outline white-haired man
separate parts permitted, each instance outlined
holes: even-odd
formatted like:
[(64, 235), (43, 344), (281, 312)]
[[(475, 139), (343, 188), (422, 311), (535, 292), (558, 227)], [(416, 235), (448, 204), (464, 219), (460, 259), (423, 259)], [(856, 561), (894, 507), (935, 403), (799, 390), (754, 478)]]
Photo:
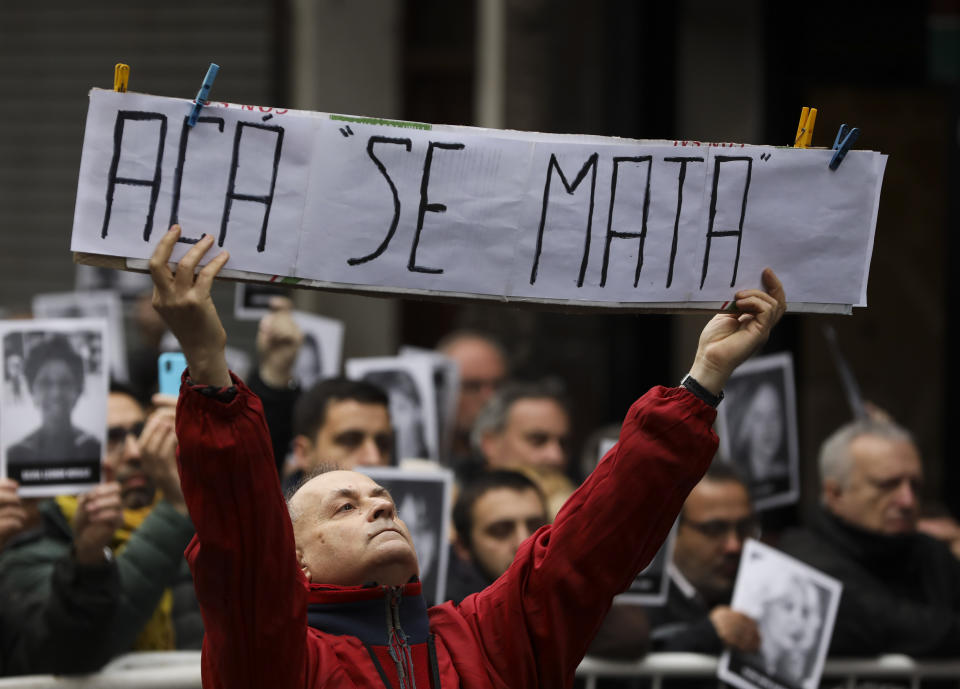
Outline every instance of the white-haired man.
[(923, 470), (919, 452), (909, 433), (892, 422), (856, 421), (841, 427), (822, 444), (819, 457), (823, 509), (813, 517), (808, 528), (786, 534), (780, 545), (785, 551), (841, 580), (844, 586), (831, 646), (831, 654), (864, 656), (885, 653), (903, 653), (915, 656), (955, 655), (960, 649), (960, 564), (944, 544), (916, 531)]
[(784, 290), (771, 270), (764, 271), (765, 290), (748, 290), (737, 293), (739, 312), (715, 316), (701, 334), (697, 356), (683, 387), (651, 389), (628, 413), (618, 442), (556, 519), (523, 543), (510, 568), (493, 585), (455, 606), (450, 602), (426, 610), (417, 580), (418, 563), (411, 539), (389, 494), (364, 474), (333, 470), (307, 481), (286, 507), (281, 498), (260, 402), (228, 370), (223, 354), (227, 338), (208, 292), (213, 279), (229, 258), (222, 252), (194, 276), (195, 268), (214, 241), (207, 235), (185, 254), (174, 276), (167, 265), (180, 228), (174, 227), (160, 241), (149, 266), (155, 283), (154, 304), (181, 343), (189, 365), (176, 416), (183, 488), (198, 533), (187, 552), (208, 631), (204, 640), (203, 675), (204, 687), (398, 687), (566, 687), (611, 603), (660, 547), (688, 492), (706, 469), (716, 448), (714, 407), (731, 372), (765, 340), (785, 308)]

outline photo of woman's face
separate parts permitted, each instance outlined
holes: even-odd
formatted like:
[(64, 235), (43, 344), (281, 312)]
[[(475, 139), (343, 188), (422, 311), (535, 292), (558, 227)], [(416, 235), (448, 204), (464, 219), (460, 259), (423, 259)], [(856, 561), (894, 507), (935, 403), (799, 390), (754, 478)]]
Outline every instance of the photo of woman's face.
[(33, 399), (45, 423), (69, 425), (71, 413), (81, 393), (80, 382), (76, 378), (70, 367), (65, 361), (58, 359), (51, 359), (41, 365), (34, 379), (32, 390)]
[(391, 391), (389, 399), (391, 416), (395, 426), (399, 429), (401, 434), (415, 428), (422, 420), (422, 413), (418, 404), (412, 398), (402, 391)]
[(822, 622), (818, 597), (815, 587), (808, 582), (796, 581), (794, 586), (776, 598), (766, 602), (761, 627), (761, 635), (770, 635), (770, 640), (775, 647), (784, 650), (808, 650), (815, 642)]
[(748, 413), (751, 430), (748, 449), (749, 455), (758, 468), (766, 468), (768, 464), (774, 461), (782, 442), (784, 434), (782, 404), (776, 388), (766, 383), (758, 389), (751, 403)]

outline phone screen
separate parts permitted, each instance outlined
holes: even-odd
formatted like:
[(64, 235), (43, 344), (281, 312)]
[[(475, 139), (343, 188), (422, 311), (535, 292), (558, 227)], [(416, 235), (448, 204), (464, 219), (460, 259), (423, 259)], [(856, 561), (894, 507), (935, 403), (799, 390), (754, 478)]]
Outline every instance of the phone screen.
[(163, 352), (158, 359), (158, 393), (177, 396), (180, 390), (181, 378), (183, 371), (187, 368), (187, 363), (184, 355), (180, 352)]

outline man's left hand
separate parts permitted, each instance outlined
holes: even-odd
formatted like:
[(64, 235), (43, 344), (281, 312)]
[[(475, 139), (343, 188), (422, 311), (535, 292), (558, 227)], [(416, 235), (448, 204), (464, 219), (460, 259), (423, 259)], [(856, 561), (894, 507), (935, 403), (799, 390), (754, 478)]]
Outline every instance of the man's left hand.
[(786, 298), (782, 284), (773, 271), (767, 267), (762, 274), (762, 281), (766, 291), (754, 289), (741, 291), (735, 294), (736, 312), (726, 312), (718, 314), (711, 319), (701, 333), (695, 359), (689, 374), (715, 396), (721, 392), (727, 380), (736, 367), (752, 355), (768, 338), (771, 331), (786, 310)]

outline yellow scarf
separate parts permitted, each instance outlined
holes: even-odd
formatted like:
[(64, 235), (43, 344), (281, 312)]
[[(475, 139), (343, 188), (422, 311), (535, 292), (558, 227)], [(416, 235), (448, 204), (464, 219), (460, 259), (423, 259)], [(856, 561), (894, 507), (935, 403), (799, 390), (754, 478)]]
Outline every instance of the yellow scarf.
[[(171, 612), (173, 604), (172, 590), (165, 589), (158, 605), (149, 621), (144, 626), (133, 645), (133, 651), (176, 650)], [(123, 522), (114, 534), (111, 544), (113, 551), (117, 554), (121, 553), (132, 535), (142, 524), (154, 506), (156, 502), (139, 509), (123, 509)], [(56, 497), (56, 502), (72, 527), (78, 507), (77, 496), (65, 495)]]

